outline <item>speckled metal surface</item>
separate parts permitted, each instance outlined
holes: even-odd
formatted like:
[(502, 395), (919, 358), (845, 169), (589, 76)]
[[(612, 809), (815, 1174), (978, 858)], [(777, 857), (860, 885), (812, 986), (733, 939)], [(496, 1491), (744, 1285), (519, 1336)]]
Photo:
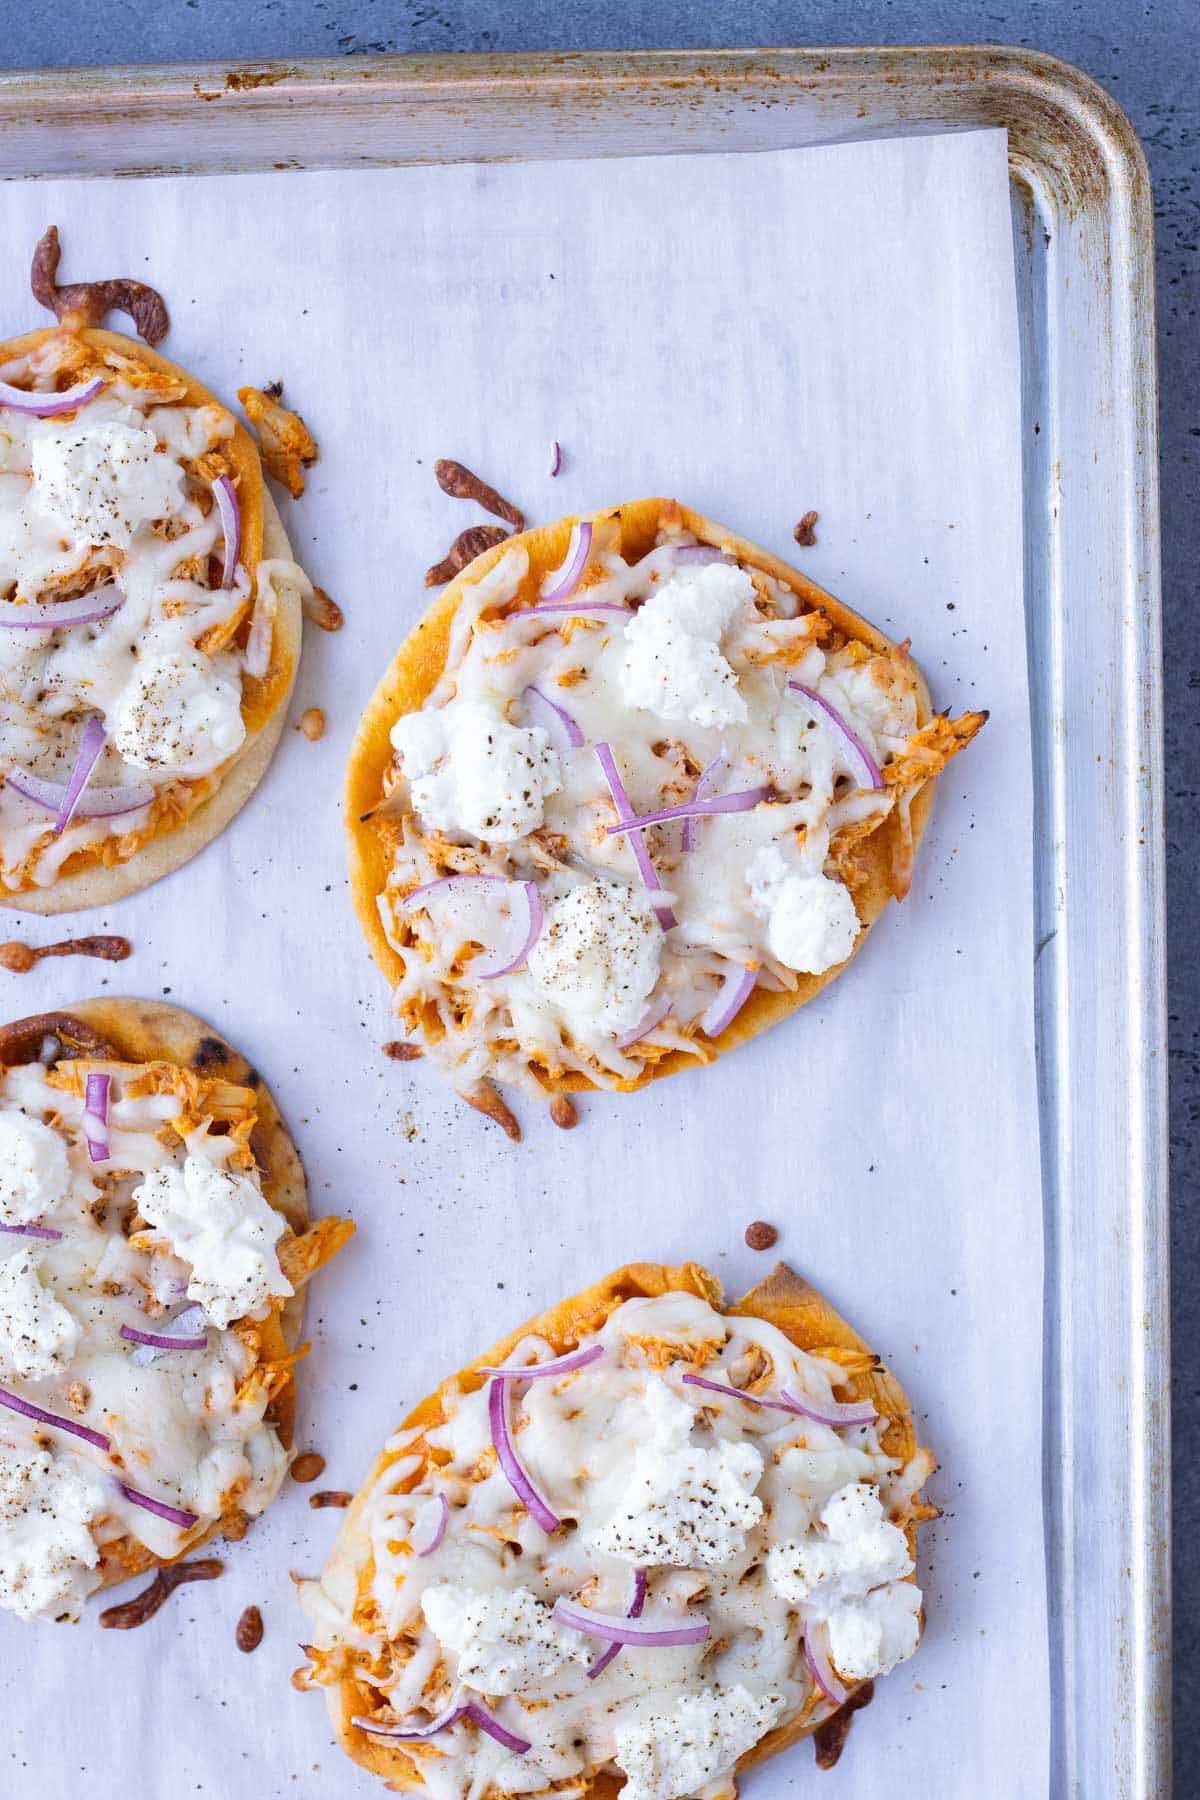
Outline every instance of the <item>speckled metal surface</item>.
[(1186, 1771), (1200, 1753), (1200, 1661), (1188, 1625), (1200, 1605), (1200, 1305), (1195, 1286), (1195, 1230), (1200, 1211), (1200, 1163), (1189, 1141), (1200, 1104), (1200, 959), (1191, 948), (1189, 929), (1200, 866), (1195, 830), (1200, 806), (1200, 753), (1195, 726), (1200, 705), (1200, 628), (1194, 621), (1200, 590), (1200, 522), (1195, 501), (1200, 453), (1200, 102), (1195, 79), (1200, 62), (1200, 10), (1189, 0), (1127, 5), (1115, 0), (861, 0), (852, 9), (834, 0), (727, 0), (718, 8), (678, 0), (574, 0), (570, 7), (544, 0), (491, 4), (476, 0), (166, 0), (152, 8), (129, 8), (115, 0), (56, 0), (55, 7), (8, 8), (3, 57), (9, 67), (422, 51), (871, 42), (1005, 42), (1034, 46), (1076, 63), (1106, 85), (1129, 112), (1147, 148), (1157, 201), (1168, 821), (1168, 889), (1173, 952), (1171, 963), (1172, 1154), (1174, 1191), (1177, 1767)]

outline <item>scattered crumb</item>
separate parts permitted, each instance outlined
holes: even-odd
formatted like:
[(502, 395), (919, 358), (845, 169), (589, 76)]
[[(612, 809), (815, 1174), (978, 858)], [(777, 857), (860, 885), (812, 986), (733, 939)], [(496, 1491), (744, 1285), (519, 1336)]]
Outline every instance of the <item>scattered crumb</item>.
[(778, 1240), (778, 1232), (775, 1227), (764, 1221), (754, 1221), (745, 1230), (745, 1242), (750, 1248), (760, 1251), (771, 1248)]
[(298, 725), (299, 730), (311, 741), (318, 741), (324, 734), (326, 721), (324, 710), (314, 707), (308, 709), (301, 715)]
[(255, 1650), (262, 1641), (264, 1630), (263, 1621), (260, 1609), (254, 1604), (245, 1608), (238, 1620), (235, 1635), (238, 1649), (244, 1653), (249, 1653)]
[(316, 1480), (325, 1469), (325, 1458), (318, 1453), (310, 1451), (301, 1454), (292, 1462), (290, 1471), (292, 1479), (300, 1483), (306, 1483)]
[(820, 515), (814, 510), (807, 511), (794, 527), (793, 533), (796, 543), (803, 547), (814, 547), (817, 542), (815, 527)]

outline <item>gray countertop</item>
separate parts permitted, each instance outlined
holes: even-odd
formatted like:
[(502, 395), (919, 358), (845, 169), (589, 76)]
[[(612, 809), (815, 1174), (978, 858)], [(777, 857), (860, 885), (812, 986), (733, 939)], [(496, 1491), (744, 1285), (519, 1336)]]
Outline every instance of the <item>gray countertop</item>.
[(1200, 510), (1196, 476), (1200, 460), (1200, 11), (1194, 0), (861, 0), (727, 0), (706, 6), (687, 0), (344, 0), (159, 0), (150, 8), (124, 0), (57, 0), (54, 6), (7, 7), (0, 59), (18, 67), (371, 53), (906, 42), (1000, 42), (1035, 47), (1077, 64), (1109, 88), (1130, 114), (1148, 150), (1156, 197), (1161, 391), (1164, 604), (1166, 655), (1167, 859), (1172, 950), (1170, 989), (1174, 1280), (1175, 1558), (1177, 1767), (1184, 1771), (1200, 1757), (1200, 1656), (1186, 1626), (1200, 1609), (1200, 1305), (1191, 1280), (1200, 1215), (1200, 1159), (1191, 1142), (1200, 1107), (1200, 954), (1188, 948), (1200, 868), (1196, 833), (1200, 814)]

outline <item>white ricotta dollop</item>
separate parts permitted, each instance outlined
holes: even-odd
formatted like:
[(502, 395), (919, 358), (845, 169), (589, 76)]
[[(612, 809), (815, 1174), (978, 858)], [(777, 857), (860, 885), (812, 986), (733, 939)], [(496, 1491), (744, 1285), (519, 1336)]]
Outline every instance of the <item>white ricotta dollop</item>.
[(707, 1688), (698, 1693), (681, 1695), (671, 1712), (640, 1712), (616, 1729), (615, 1761), (628, 1777), (622, 1792), (624, 1800), (676, 1800), (699, 1793), (713, 1779), (729, 1773), (739, 1757), (755, 1745), (777, 1722), (786, 1705), (782, 1696), (773, 1693), (760, 1698), (740, 1684), (727, 1688)]
[(140, 1214), (163, 1237), (173, 1253), (192, 1268), (186, 1296), (202, 1305), (211, 1323), (223, 1330), (235, 1319), (260, 1314), (270, 1296), (289, 1296), (294, 1290), (281, 1271), (275, 1247), (285, 1228), (285, 1220), (270, 1206), (252, 1180), (189, 1154), (181, 1167), (170, 1165), (151, 1171), (132, 1196)]
[(0, 1260), (0, 1372), (32, 1380), (46, 1379), (65, 1368), (77, 1347), (79, 1328), (76, 1319), (42, 1280), (42, 1252), (24, 1247)]
[(395, 721), (390, 740), (403, 759), (403, 772), (410, 785), (413, 807), (426, 827), (442, 831), (460, 831), (493, 843), (514, 843), (542, 825), (546, 798), (560, 790), (562, 782), (558, 756), (543, 728), (511, 726), (500, 710), (482, 699), (461, 699), (439, 709), (413, 712)]
[(0, 1110), (0, 1222), (8, 1224), (28, 1224), (37, 1220), (65, 1194), (69, 1181), (69, 1167), (66, 1146), (59, 1134), (42, 1122), (14, 1109)]
[(845, 885), (818, 872), (808, 872), (790, 862), (775, 843), (761, 847), (752, 859), (745, 873), (753, 905), (767, 920), (766, 940), (769, 950), (784, 966), (801, 973), (820, 974), (849, 957), (861, 928), (852, 897)]
[(88, 1526), (106, 1510), (107, 1494), (100, 1478), (81, 1458), (52, 1456), (44, 1451), (27, 1453), (0, 1446), (0, 1603), (24, 1619), (77, 1620), (85, 1598), (99, 1583), (99, 1550)]
[(915, 1653), (919, 1643), (922, 1597), (917, 1585), (908, 1581), (893, 1581), (833, 1610), (828, 1621), (830, 1651), (835, 1668), (847, 1679), (858, 1680), (884, 1675)]
[(642, 1565), (722, 1567), (735, 1560), (744, 1547), (746, 1532), (758, 1523), (764, 1508), (755, 1491), (764, 1470), (760, 1452), (747, 1441), (723, 1442), (711, 1449), (690, 1443), (694, 1409), (676, 1396), (661, 1378), (648, 1377), (643, 1403), (645, 1417), (630, 1464), (621, 1473), (620, 1497), (607, 1521), (591, 1533), (590, 1542), (598, 1551)]
[(620, 694), (626, 704), (671, 720), (688, 721), (706, 727), (731, 725), (748, 719), (747, 703), (738, 688), (737, 674), (722, 652), (723, 633), (754, 600), (754, 587), (746, 572), (731, 562), (682, 568), (660, 584), (637, 611), (624, 630), (624, 656), (619, 675)]
[(70, 422), (43, 419), (30, 429), (30, 448), (35, 497), (40, 509), (60, 522), (72, 536), (89, 544), (128, 548), (139, 526), (175, 516), (183, 505), (182, 471), (176, 459), (160, 450), (153, 430), (113, 420), (89, 421), (86, 411)]
[(446, 1583), (427, 1589), (422, 1598), (423, 1615), (444, 1650), (457, 1658), (457, 1679), (484, 1694), (510, 1695), (552, 1676), (568, 1662), (590, 1663), (595, 1651), (579, 1633), (556, 1624), (551, 1611), (525, 1587), (481, 1593)]
[(826, 1535), (785, 1541), (772, 1549), (768, 1556), (768, 1576), (779, 1595), (790, 1604), (806, 1603), (827, 1609), (846, 1600), (856, 1599), (877, 1585), (910, 1574), (913, 1565), (905, 1533), (886, 1519), (876, 1488), (856, 1481), (841, 1488), (827, 1502), (820, 1517)]
[(645, 1014), (647, 1000), (658, 979), (664, 931), (645, 894), (616, 882), (599, 881), (580, 885), (546, 909), (543, 929), (528, 959), (527, 970), (533, 985), (558, 1008), (568, 1029), (581, 1038), (601, 1032), (618, 1037), (633, 1029)]
[(239, 681), (225, 668), (225, 662), (194, 650), (161, 653), (140, 665), (118, 699), (112, 722), (114, 743), (126, 762), (145, 771), (197, 776), (215, 771), (241, 748), (246, 736)]

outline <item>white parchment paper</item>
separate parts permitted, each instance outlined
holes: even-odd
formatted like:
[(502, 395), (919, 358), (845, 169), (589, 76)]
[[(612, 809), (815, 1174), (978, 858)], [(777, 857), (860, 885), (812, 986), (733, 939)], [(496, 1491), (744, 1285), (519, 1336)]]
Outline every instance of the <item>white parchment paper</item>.
[[(183, 871), (80, 927), (127, 932), (137, 951), (124, 967), (53, 961), (28, 978), (0, 975), (7, 1017), (109, 991), (169, 997), (204, 1014), (257, 1062), (278, 1094), (307, 1163), (315, 1208), (353, 1213), (360, 1235), (311, 1296), (299, 1442), (329, 1459), (321, 1485), (354, 1488), (379, 1442), (416, 1398), (510, 1325), (627, 1259), (704, 1259), (736, 1294), (770, 1266), (741, 1241), (752, 1218), (777, 1224), (780, 1252), (829, 1294), (896, 1369), (943, 1464), (935, 1489), (945, 1517), (923, 1537), (928, 1633), (920, 1656), (881, 1684), (834, 1775), (818, 1775), (805, 1745), (746, 1779), (757, 1800), (811, 1788), (849, 1800), (883, 1791), (1015, 1800), (1047, 1791), (1048, 1724), (1040, 1471), (1042, 1232), (1033, 1056), (1029, 730), (1021, 585), (1018, 353), (1004, 133), (982, 132), (757, 155), (9, 186), (0, 189), (0, 322), (14, 334), (38, 322), (25, 284), (29, 251), (47, 222), (62, 229), (65, 279), (127, 273), (158, 283), (172, 307), (167, 350), (223, 394), (280, 376), (324, 445), (306, 497), (287, 511), (296, 551), (346, 610), (340, 637), (310, 632), (293, 713), (323, 705), (329, 731), (314, 745), (289, 728), (269, 778), (232, 828)], [(629, 1099), (594, 1098), (569, 1137), (521, 1101), (526, 1138), (517, 1148), (450, 1099), (429, 1070), (382, 1059), (389, 1012), (347, 901), (339, 812), (343, 765), (356, 716), (397, 643), (426, 603), (421, 574), (476, 511), (439, 493), (431, 466), (443, 454), (466, 460), (538, 518), (655, 492), (672, 493), (784, 555), (916, 648), (940, 704), (990, 706), (988, 730), (944, 778), (910, 900), (882, 921), (852, 972), (793, 1020), (730, 1058)], [(303, 1632), (287, 1571), (317, 1571), (339, 1521), (290, 1482), (271, 1516), (229, 1552), (221, 1583), (181, 1589), (153, 1623), (130, 1635), (0, 1622), (0, 1791), (52, 1800), (369, 1794), (373, 1783), (334, 1750), (321, 1701), (287, 1685)], [(234, 1621), (249, 1601), (262, 1606), (267, 1638), (251, 1658), (234, 1649)], [(810, 507), (820, 512), (816, 549), (795, 550), (791, 526)], [(57, 924), (13, 918), (5, 933), (47, 942)], [(564, 443), (564, 474), (545, 477), (550, 439)]]

